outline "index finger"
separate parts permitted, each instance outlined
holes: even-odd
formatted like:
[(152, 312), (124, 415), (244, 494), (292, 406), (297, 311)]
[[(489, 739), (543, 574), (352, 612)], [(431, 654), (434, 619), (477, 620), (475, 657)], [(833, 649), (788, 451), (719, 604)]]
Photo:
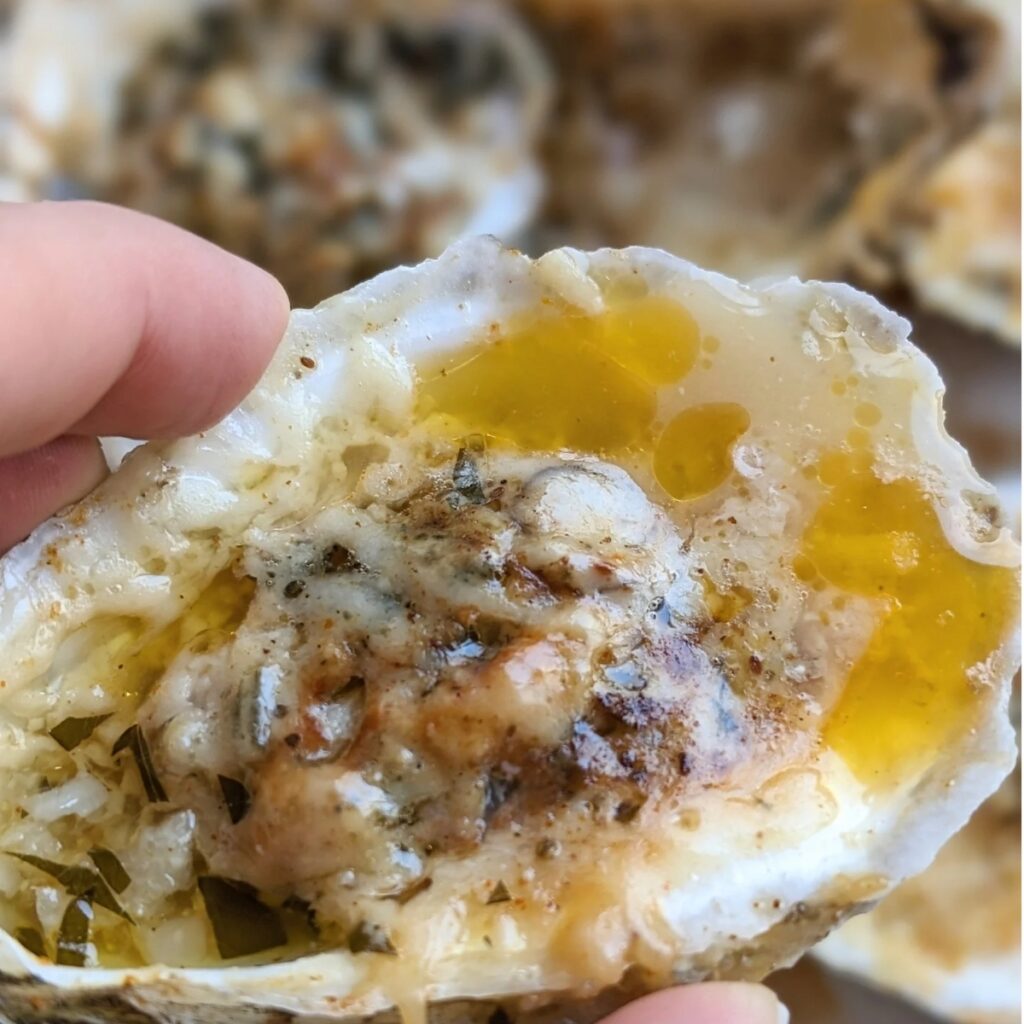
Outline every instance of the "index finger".
[(269, 274), (205, 241), (148, 216), (95, 202), (0, 204), (0, 457), (35, 448), (65, 434), (115, 434), (143, 438), (190, 434), (221, 419), (256, 383), (282, 335), (289, 307), (283, 289)]

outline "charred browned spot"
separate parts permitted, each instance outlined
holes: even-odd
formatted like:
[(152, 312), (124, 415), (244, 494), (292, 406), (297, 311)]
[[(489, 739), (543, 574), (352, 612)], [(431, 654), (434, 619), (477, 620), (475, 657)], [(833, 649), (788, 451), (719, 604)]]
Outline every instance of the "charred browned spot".
[(602, 691), (598, 698), (602, 706), (618, 721), (633, 730), (647, 729), (664, 721), (681, 710), (683, 703), (682, 694), (672, 698), (652, 697), (643, 692)]
[(535, 572), (547, 589), (552, 595), (561, 599), (572, 599), (581, 597), (581, 590), (572, 582), (573, 576), (573, 570), (568, 558), (561, 558), (554, 562), (536, 569)]
[(367, 567), (361, 563), (352, 551), (343, 545), (335, 543), (324, 551), (321, 561), (321, 571), (326, 574), (334, 574), (348, 572), (360, 572), (364, 573), (368, 571)]
[(517, 560), (511, 559), (504, 564), (501, 580), (502, 585), (511, 599), (521, 601), (533, 601), (549, 599), (553, 596), (551, 590), (541, 577)]

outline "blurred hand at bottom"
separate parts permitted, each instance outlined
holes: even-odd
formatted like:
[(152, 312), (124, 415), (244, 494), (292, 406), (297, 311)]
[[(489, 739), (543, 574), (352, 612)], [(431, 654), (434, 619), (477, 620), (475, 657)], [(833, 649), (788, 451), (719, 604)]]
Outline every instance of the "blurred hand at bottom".
[(642, 998), (623, 1007), (605, 1019), (601, 1024), (786, 1024), (790, 1018), (788, 1012), (769, 988), (759, 985), (723, 982), (712, 982), (664, 990)]

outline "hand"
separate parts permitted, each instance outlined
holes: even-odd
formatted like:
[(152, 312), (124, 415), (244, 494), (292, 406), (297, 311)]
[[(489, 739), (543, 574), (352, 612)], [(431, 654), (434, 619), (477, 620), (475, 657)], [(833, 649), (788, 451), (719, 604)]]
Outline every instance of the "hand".
[(282, 335), (289, 306), (282, 287), (265, 272), (190, 234), (149, 217), (99, 203), (66, 203), (0, 204), (0, 553), (27, 535), (41, 520), (90, 491), (107, 472), (96, 435), (148, 438), (187, 435), (215, 423), (235, 406), (258, 380)]
[(715, 982), (668, 989), (642, 998), (620, 1009), (604, 1020), (601, 1024), (787, 1024), (790, 1015), (770, 989), (760, 985), (720, 982)]

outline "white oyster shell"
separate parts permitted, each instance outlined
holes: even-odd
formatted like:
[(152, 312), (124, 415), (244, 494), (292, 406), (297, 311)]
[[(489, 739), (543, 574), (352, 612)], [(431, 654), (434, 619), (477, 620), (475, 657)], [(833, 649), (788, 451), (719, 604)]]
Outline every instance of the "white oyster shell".
[[(405, 430), (413, 414), (414, 361), (477, 343), (492, 323), (508, 325), (546, 301), (598, 313), (623, 282), (680, 300), (704, 333), (722, 338), (728, 361), (713, 380), (734, 384), (756, 415), (802, 425), (808, 437), (829, 435), (832, 400), (815, 373), (837, 353), (891, 400), (894, 442), (880, 448), (878, 472), (910, 475), (926, 484), (950, 545), (966, 558), (986, 565), (1015, 567), (1019, 553), (1009, 533), (978, 514), (993, 496), (941, 425), (941, 383), (933, 367), (907, 340), (909, 325), (849, 286), (789, 281), (746, 287), (656, 250), (554, 251), (536, 262), (480, 238), (456, 245), (437, 260), (392, 271), (310, 310), (294, 311), (285, 341), (260, 384), (238, 410), (202, 436), (140, 448), (91, 498), (44, 525), (0, 562), (0, 711), (11, 724), (41, 721), (52, 708), (93, 624), (121, 615), (142, 620), (151, 634), (165, 625), (222, 569), (245, 537), (287, 530), (338, 497), (331, 484), (344, 475), (342, 452)], [(688, 980), (711, 976), (759, 977), (821, 937), (837, 920), (869, 905), (901, 879), (921, 869), (1013, 766), (1014, 738), (1005, 713), (1016, 642), (1008, 637), (988, 665), (977, 718), (908, 775), (868, 788), (833, 750), (794, 746), (794, 756), (754, 793), (746, 776), (693, 797), (661, 858), (633, 857), (577, 870), (606, 870), (631, 928), (664, 951), (669, 977)], [(463, 933), (467, 910), (445, 886), (463, 870), (458, 862), (442, 867), (418, 908), (416, 952), (377, 976), (364, 956), (335, 951), (261, 967), (86, 969), (57, 966), (36, 958), (6, 933), (0, 933), (0, 973), (21, 982), (0, 987), (0, 999), (26, 1019), (57, 1019), (55, 1009), (116, 999), (172, 1021), (197, 1019), (256, 1020), (280, 1012), (314, 1020), (338, 1020), (418, 1005), (571, 993), (574, 1000), (594, 994), (593, 978), (629, 967), (628, 945), (602, 945), (601, 930), (581, 936), (579, 962), (557, 960), (519, 936), (512, 919), (492, 948), (472, 947)], [(739, 522), (731, 553), (756, 560), (802, 517), (798, 502), (772, 491), (774, 464), (764, 451), (740, 454), (752, 498), (703, 498), (692, 507), (715, 523), (732, 514)], [(759, 378), (736, 351), (779, 355), (775, 379)], [(3, 771), (14, 772), (37, 738), (24, 724)], [(684, 388), (700, 399), (703, 385), (694, 376)], [(587, 957), (597, 957), (602, 969), (592, 976)]]

